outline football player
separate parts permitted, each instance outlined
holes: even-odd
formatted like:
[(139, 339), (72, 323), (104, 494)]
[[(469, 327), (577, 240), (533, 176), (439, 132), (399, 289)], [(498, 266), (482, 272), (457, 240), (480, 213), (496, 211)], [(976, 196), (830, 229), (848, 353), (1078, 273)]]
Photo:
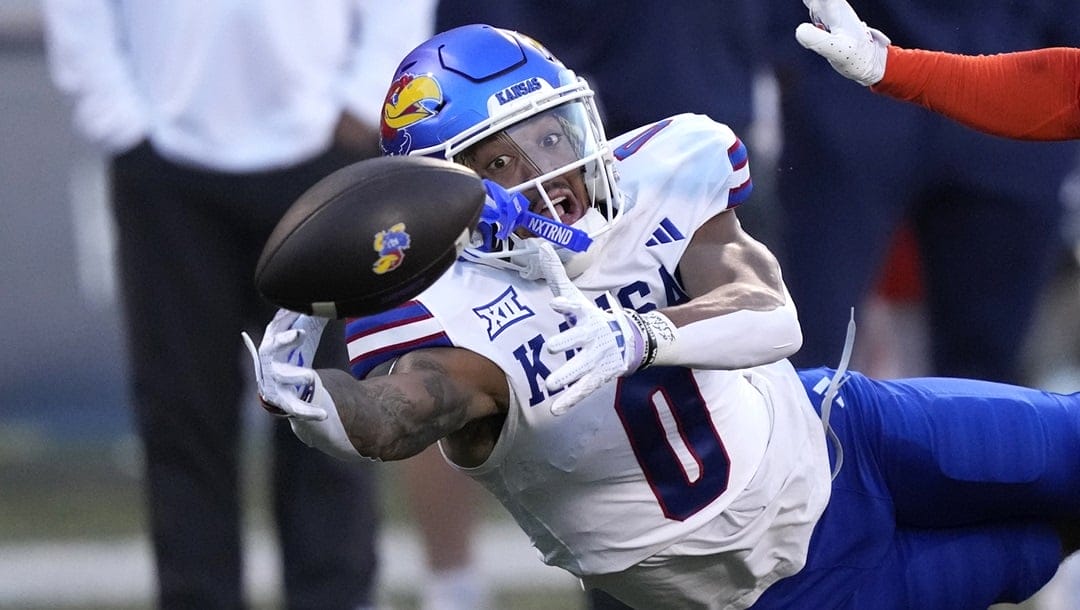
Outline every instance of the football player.
[(804, 0), (813, 22), (801, 24), (795, 31), (799, 44), (826, 58), (838, 73), (879, 93), (931, 109), (974, 129), (1005, 137), (1026, 140), (1066, 140), (1080, 138), (1080, 49), (1060, 47), (990, 55), (971, 56), (897, 47), (881, 32), (866, 25), (845, 0)]
[(703, 115), (674, 115), (608, 141), (588, 85), (526, 35), (474, 24), (439, 34), (402, 60), (385, 105), (381, 144), (387, 154), (433, 155), (468, 165), (549, 222), (537, 224), (483, 221), (461, 260), (416, 299), (385, 313), (348, 322), (352, 374), (299, 366), (316, 346), (324, 320), (283, 311), (269, 324), (256, 357), (260, 395), (311, 446), (346, 459), (404, 460), (436, 442), (451, 465), (479, 481), (505, 506), (545, 561), (637, 608), (984, 608), (995, 602), (1024, 600), (1050, 579), (1072, 541), (1067, 527), (1080, 511), (1080, 396), (954, 378), (880, 382), (845, 370), (850, 340), (837, 369), (795, 370), (787, 360), (802, 344), (797, 314), (773, 254), (741, 229), (736, 212), (752, 191), (746, 149), (731, 129)]

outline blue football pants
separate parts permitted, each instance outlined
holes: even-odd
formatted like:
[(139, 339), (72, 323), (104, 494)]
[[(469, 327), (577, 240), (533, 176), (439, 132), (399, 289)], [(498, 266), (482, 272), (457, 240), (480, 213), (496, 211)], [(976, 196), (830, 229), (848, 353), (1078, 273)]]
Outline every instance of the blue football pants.
[[(1054, 574), (1063, 557), (1054, 523), (1066, 521), (1080, 522), (1080, 393), (1063, 395), (998, 383), (959, 379), (929, 378), (882, 381), (848, 372), (831, 411), (830, 422), (842, 444), (842, 467), (834, 480), (831, 499), (812, 536), (807, 565), (798, 574), (775, 583), (752, 608), (814, 608), (957, 610), (965, 608), (984, 610), (993, 603), (1022, 601), (1037, 592)], [(804, 369), (798, 372), (816, 409), (820, 411), (822, 379), (832, 378), (833, 369)], [(837, 456), (830, 446), (833, 465)]]

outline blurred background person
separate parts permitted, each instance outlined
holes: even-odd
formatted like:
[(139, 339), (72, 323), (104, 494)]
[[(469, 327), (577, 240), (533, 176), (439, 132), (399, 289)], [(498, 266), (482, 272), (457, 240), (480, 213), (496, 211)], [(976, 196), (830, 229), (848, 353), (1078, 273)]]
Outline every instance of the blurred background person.
[[(309, 4), (261, 1), (151, 3), (134, 0), (46, 0), (43, 5), (47, 48), (55, 84), (72, 98), (76, 129), (110, 158), (111, 201), (118, 233), (118, 253), (137, 428), (141, 438), (160, 608), (243, 608), (239, 458), (245, 376), (240, 366), (240, 330), (261, 328), (274, 310), (254, 292), (252, 277), (261, 246), (287, 207), (309, 186), (341, 166), (376, 154), (378, 112), (397, 59), (430, 34), (431, 3), (423, 0), (394, 4), (337, 0)], [(321, 609), (371, 607), (375, 601), (377, 501), (372, 469), (337, 462), (299, 443), (283, 419), (273, 428), (273, 507), (282, 555), (286, 607)], [(325, 363), (348, 365), (342, 340), (319, 356)], [(416, 20), (401, 28), (401, 14)]]
[[(839, 361), (850, 307), (856, 307), (856, 317), (879, 278), (900, 227), (909, 226), (917, 248), (896, 250), (893, 262), (918, 265), (928, 327), (926, 373), (1022, 383), (1020, 356), (1040, 298), (1063, 248), (1058, 229), (1063, 210), (1058, 190), (1076, 155), (1075, 143), (1027, 143), (988, 137), (913, 105), (900, 104), (852, 86), (819, 57), (796, 44), (791, 26), (806, 21), (806, 7), (800, 2), (777, 1), (773, 7), (775, 65), (781, 87), (784, 143), (777, 176), (777, 193), (784, 224), (781, 252), (793, 297), (799, 305), (805, 345), (793, 359), (796, 364)], [(1041, 0), (1020, 4), (1008, 1), (864, 0), (857, 5), (859, 16), (903, 47), (928, 48), (974, 54), (1080, 43), (1080, 7)], [(856, 337), (856, 356), (869, 344), (896, 346), (895, 327)]]

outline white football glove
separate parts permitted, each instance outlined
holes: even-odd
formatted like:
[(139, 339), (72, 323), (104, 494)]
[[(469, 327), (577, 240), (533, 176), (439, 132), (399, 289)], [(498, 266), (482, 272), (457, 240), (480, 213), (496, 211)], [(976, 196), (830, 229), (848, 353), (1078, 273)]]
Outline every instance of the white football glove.
[(308, 316), (280, 308), (268, 325), (258, 349), (246, 332), (241, 335), (252, 356), (260, 400), (268, 411), (277, 415), (305, 420), (321, 421), (327, 418), (327, 409), (312, 403), (318, 376), (311, 367), (323, 330), (328, 322), (326, 318)]
[(887, 47), (891, 41), (881, 32), (866, 25), (858, 16), (846, 0), (803, 0), (809, 10), (812, 23), (801, 23), (795, 31), (796, 40), (804, 47), (823, 56), (838, 73), (865, 86), (874, 85), (884, 77), (887, 54)]
[(321, 377), (311, 367), (327, 318), (310, 316), (280, 309), (269, 323), (258, 350), (246, 332), (242, 334), (244, 342), (252, 356), (259, 396), (265, 409), (276, 415), (288, 417), (293, 431), (302, 442), (331, 456), (347, 461), (372, 460), (357, 451), (345, 430), (333, 399), (323, 385)]
[(541, 243), (538, 252), (540, 268), (555, 298), (550, 303), (552, 309), (566, 317), (572, 327), (548, 340), (546, 349), (552, 353), (580, 349), (568, 362), (551, 373), (545, 381), (549, 391), (566, 390), (552, 403), (551, 412), (555, 415), (561, 415), (605, 383), (636, 370), (642, 363), (646, 348), (641, 329), (634, 319), (635, 313), (624, 311), (613, 299), (609, 299), (613, 308), (607, 311), (601, 309), (584, 295), (570, 280), (558, 255), (549, 243)]

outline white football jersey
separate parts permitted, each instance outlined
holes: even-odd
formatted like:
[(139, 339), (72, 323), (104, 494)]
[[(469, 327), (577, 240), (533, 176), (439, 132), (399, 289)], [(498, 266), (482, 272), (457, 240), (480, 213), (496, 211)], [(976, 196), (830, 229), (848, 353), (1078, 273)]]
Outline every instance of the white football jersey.
[[(812, 529), (828, 498), (830, 477), (822, 427), (791, 365), (786, 361), (737, 372), (654, 366), (605, 385), (561, 416), (552, 415), (544, 378), (573, 354), (547, 352), (545, 342), (568, 326), (549, 306), (552, 295), (545, 282), (524, 280), (515, 272), (459, 260), (446, 275), (411, 302), (390, 312), (350, 322), (348, 346), (354, 374), (360, 377), (382, 362), (417, 348), (454, 345), (490, 358), (506, 373), (514, 400), (495, 448), (482, 466), (461, 469), (490, 489), (529, 536), (545, 562), (584, 577), (621, 572), (652, 558), (721, 555), (741, 576), (708, 584), (709, 590), (687, 593), (728, 603), (753, 601), (767, 584), (802, 567)], [(614, 298), (621, 306), (643, 312), (689, 300), (679, 281), (678, 263), (696, 229), (712, 217), (743, 202), (751, 188), (745, 148), (729, 128), (701, 115), (678, 115), (612, 141), (627, 209), (620, 221), (593, 244), (600, 256), (574, 283), (604, 309)], [(657, 608), (646, 592), (635, 600)], [(663, 607), (673, 607), (669, 591)]]

